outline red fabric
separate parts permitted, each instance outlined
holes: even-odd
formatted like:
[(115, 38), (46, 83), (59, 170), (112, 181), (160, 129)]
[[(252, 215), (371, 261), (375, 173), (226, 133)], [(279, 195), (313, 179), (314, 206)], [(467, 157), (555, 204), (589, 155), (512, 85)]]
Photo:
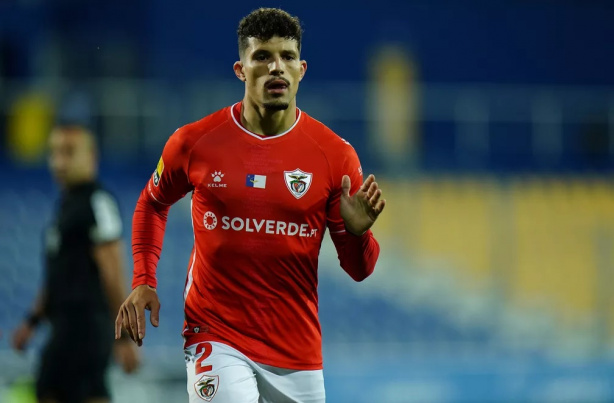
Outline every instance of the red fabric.
[[(354, 149), (320, 122), (297, 110), (297, 123), (287, 132), (279, 136), (261, 137), (245, 130), (230, 106), (177, 130), (169, 139), (162, 153), (163, 169), (154, 174), (139, 198), (133, 220), (134, 287), (145, 284), (156, 287), (155, 272), (161, 251), (167, 214), (170, 205), (192, 191), (192, 216), (195, 244), (189, 260), (185, 291), (185, 324), (183, 333), (186, 346), (205, 341), (220, 341), (236, 348), (257, 362), (284, 368), (306, 370), (322, 368), (321, 333), (318, 317), (317, 276), (318, 255), (325, 230), (329, 229), (343, 269), (357, 282), (372, 274), (380, 247), (370, 231), (359, 237), (346, 232), (339, 210), (342, 175), (350, 175), (353, 193), (362, 185), (362, 171)], [(237, 103), (235, 113), (242, 107)]]
[(133, 217), (132, 232), (132, 245), (134, 264), (134, 271), (132, 283), (132, 288), (145, 284), (157, 289), (156, 269), (161, 253), (169, 206), (162, 205), (157, 203), (151, 203), (144, 188), (137, 202)]
[(379, 245), (370, 230), (361, 236), (355, 236), (347, 232), (335, 234), (331, 233), (331, 237), (336, 248), (341, 267), (356, 281), (361, 281), (371, 275), (374, 269), (380, 250)]

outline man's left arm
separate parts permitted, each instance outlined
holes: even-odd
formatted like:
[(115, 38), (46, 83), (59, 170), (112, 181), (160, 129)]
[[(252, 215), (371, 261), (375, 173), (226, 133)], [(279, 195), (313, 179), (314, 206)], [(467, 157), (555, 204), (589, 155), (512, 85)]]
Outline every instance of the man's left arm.
[(332, 239), (337, 251), (341, 266), (355, 281), (361, 281), (368, 277), (373, 271), (379, 254), (380, 248), (370, 229), (385, 206), (385, 200), (381, 198), (382, 193), (378, 186), (374, 176), (370, 175), (363, 184), (362, 177), (362, 169), (358, 158), (353, 148), (347, 144), (346, 153), (340, 164), (341, 169), (336, 178), (341, 177), (340, 183), (336, 184), (328, 206), (328, 226)]

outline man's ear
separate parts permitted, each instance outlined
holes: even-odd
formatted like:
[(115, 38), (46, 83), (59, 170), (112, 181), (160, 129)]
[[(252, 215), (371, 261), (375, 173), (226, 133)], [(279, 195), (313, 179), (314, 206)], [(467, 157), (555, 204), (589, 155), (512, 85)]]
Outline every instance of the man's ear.
[(236, 61), (233, 66), (233, 69), (237, 78), (244, 82), (246, 81), (246, 77), (243, 71), (243, 65), (241, 61)]
[(299, 80), (300, 82), (303, 78), (306, 72), (307, 68), (307, 63), (305, 60), (301, 60), (300, 63), (301, 67), (300, 68), (300, 73)]

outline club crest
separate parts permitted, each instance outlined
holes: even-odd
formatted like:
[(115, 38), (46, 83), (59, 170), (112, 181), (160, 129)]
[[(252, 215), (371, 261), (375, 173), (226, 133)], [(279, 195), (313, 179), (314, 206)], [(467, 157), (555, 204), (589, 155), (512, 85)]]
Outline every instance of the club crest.
[(216, 375), (212, 376), (204, 375), (195, 383), (194, 387), (197, 394), (200, 398), (206, 401), (211, 401), (217, 391), (219, 383), (219, 376)]
[(312, 180), (312, 173), (307, 173), (297, 168), (293, 171), (284, 171), (284, 176), (285, 182), (289, 190), (295, 198), (299, 199), (306, 194), (311, 184)]

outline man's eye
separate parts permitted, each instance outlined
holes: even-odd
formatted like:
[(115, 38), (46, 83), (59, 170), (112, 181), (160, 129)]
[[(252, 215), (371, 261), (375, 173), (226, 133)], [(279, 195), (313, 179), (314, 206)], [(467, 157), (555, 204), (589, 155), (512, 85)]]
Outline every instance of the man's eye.
[(285, 57), (284, 55), (284, 59), (289, 61), (294, 60), (295, 60), (295, 57), (290, 55), (286, 55)]
[(266, 55), (262, 54), (258, 54), (260, 55), (256, 55), (256, 60), (261, 61), (263, 61), (267, 59)]

